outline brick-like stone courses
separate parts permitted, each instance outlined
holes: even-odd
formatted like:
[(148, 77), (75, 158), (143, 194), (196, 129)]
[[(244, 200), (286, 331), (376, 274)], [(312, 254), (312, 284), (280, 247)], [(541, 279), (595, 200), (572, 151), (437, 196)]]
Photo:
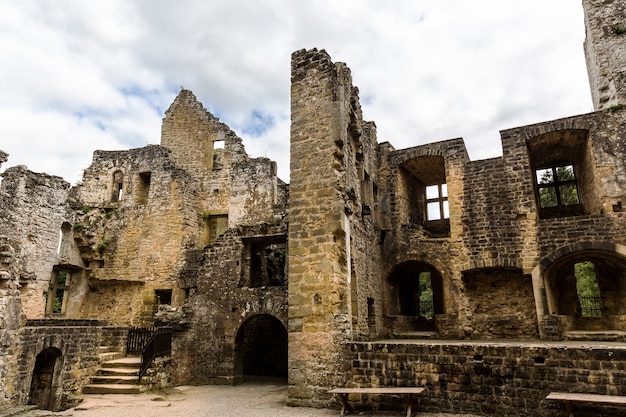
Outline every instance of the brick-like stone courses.
[(47, 348), (59, 349), (61, 356), (57, 359), (52, 386), (51, 402), (48, 409), (56, 411), (68, 408), (78, 403), (77, 395), (81, 393), (83, 386), (89, 381), (89, 376), (94, 374), (100, 364), (96, 349), (100, 346), (103, 330), (101, 326), (82, 323), (72, 323), (56, 326), (54, 321), (49, 320), (39, 323), (35, 321), (20, 330), (19, 338), (20, 344), (20, 353), (17, 363), (17, 373), (15, 379), (7, 381), (15, 394), (14, 401), (18, 404), (27, 404), (31, 390), (31, 383), (37, 355)]
[(624, 40), (626, 36), (626, 7), (621, 0), (584, 0), (586, 37), (584, 45), (594, 109), (599, 110), (609, 108), (613, 106), (626, 104), (626, 90), (623, 78), (626, 73), (626, 48)]
[[(575, 345), (571, 344), (495, 343), (382, 343), (351, 343), (352, 355), (353, 383), (357, 386), (422, 386), (427, 388), (426, 395), (416, 397), (418, 404), (416, 408), (423, 411), (453, 413), (476, 413), (482, 415), (501, 415), (554, 417), (565, 415), (562, 404), (545, 400), (545, 396), (552, 391), (580, 392), (619, 395), (626, 395), (626, 348), (622, 346), (608, 346), (600, 344)], [(582, 415), (623, 416), (623, 408), (612, 409), (606, 406), (576, 405)], [(399, 404), (384, 396), (378, 397), (369, 397), (369, 407), (378, 407), (382, 409), (397, 408)]]
[(289, 301), (289, 402), (294, 405), (317, 404), (328, 388), (342, 383), (349, 365), (345, 353), (345, 342), (351, 338), (351, 318), (349, 312), (351, 306), (348, 269), (350, 228), (345, 207), (345, 151), (343, 147), (348, 146), (348, 131), (352, 90), (350, 74), (345, 65), (332, 63), (326, 51), (309, 50), (292, 53), (291, 120), (291, 175), (289, 209), (288, 255)]
[(14, 257), (17, 264), (17, 277), (23, 287), (21, 291), (21, 301), (24, 313), (29, 317), (38, 317), (43, 315), (45, 304), (43, 295), (47, 290), (52, 268), (62, 260), (57, 252), (61, 227), (64, 222), (72, 222), (72, 212), (67, 202), (70, 184), (59, 177), (35, 173), (22, 166), (15, 166), (4, 171), (0, 189), (0, 235), (8, 236), (9, 242), (15, 252)]
[[(198, 210), (192, 180), (185, 172), (173, 166), (168, 157), (169, 151), (159, 146), (154, 145), (128, 151), (96, 152), (92, 165), (86, 170), (83, 182), (76, 192), (77, 221), (74, 227), (75, 238), (79, 239), (82, 255), (87, 265), (88, 279), (92, 280), (92, 291), (86, 294), (82, 311), (83, 316), (104, 314), (112, 324), (150, 324), (153, 311), (155, 289), (172, 289), (176, 287), (176, 280), (185, 260), (185, 249), (199, 245), (201, 230), (201, 215)], [(115, 201), (110, 192), (115, 172), (122, 172), (124, 180), (121, 200)], [(149, 174), (149, 184), (142, 184), (140, 174)], [(142, 292), (148, 297), (144, 303)], [(140, 187), (149, 188), (139, 193)], [(143, 284), (143, 288), (130, 283)]]
[(235, 347), (237, 334), (244, 322), (255, 315), (270, 315), (281, 321), (286, 329), (287, 319), (287, 294), (285, 285), (253, 288), (247, 285), (241, 285), (242, 271), (243, 236), (262, 238), (266, 235), (277, 236), (286, 234), (286, 224), (277, 224), (250, 228), (230, 229), (212, 245), (206, 248), (203, 264), (197, 274), (197, 287), (193, 288), (187, 304), (192, 306), (193, 315), (190, 319), (190, 330), (179, 336), (184, 341), (178, 341), (172, 356), (176, 364), (174, 381), (191, 382), (196, 384), (240, 382), (242, 377), (241, 358), (237, 356), (242, 346)]
[[(242, 141), (230, 128), (208, 112), (190, 90), (182, 90), (165, 114), (162, 125), (161, 145), (171, 150), (171, 156), (176, 166), (185, 170), (193, 177), (200, 192), (208, 197), (205, 202), (205, 210), (222, 210), (227, 207), (230, 195), (231, 168), (233, 164), (244, 161), (248, 159)], [(217, 143), (221, 143), (224, 148), (216, 149)]]
[(17, 335), (24, 319), (19, 289), (19, 272), (15, 250), (6, 236), (0, 236), (0, 409), (13, 404), (17, 394), (13, 383), (17, 373), (17, 357), (19, 353), (19, 345)]

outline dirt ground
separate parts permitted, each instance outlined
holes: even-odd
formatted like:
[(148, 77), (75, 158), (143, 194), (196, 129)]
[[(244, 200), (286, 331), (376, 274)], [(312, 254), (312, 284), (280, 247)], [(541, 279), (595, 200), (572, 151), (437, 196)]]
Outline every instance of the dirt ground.
[[(318, 409), (286, 406), (287, 388), (283, 381), (269, 380), (254, 380), (235, 386), (181, 386), (158, 392), (130, 395), (85, 395), (81, 404), (74, 408), (55, 413), (42, 410), (19, 408), (0, 414), (3, 417), (67, 416), (80, 417), (236, 417), (339, 417), (339, 409)], [(406, 415), (406, 411), (400, 404), (398, 410), (393, 412), (354, 412), (352, 416), (401, 417)], [(414, 407), (414, 416), (425, 417), (478, 417), (480, 416), (423, 413)]]

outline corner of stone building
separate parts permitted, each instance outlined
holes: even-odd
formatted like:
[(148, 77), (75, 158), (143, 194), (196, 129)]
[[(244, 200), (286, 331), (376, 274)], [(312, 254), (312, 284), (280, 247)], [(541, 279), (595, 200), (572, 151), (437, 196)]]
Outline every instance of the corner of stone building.
[(586, 37), (584, 41), (584, 50), (593, 104), (596, 111), (613, 108), (626, 105), (626, 7), (622, 1), (609, 1), (583, 0)]

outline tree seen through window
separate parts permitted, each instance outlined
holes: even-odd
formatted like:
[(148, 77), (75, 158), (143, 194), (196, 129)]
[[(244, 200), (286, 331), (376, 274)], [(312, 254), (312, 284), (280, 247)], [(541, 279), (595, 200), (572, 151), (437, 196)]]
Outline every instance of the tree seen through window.
[(536, 177), (539, 195), (540, 208), (547, 208), (573, 206), (580, 204), (574, 169), (572, 165), (564, 165), (562, 166), (554, 166), (536, 170)]
[(595, 269), (595, 264), (589, 261), (574, 263), (574, 273), (576, 280), (577, 295), (581, 310), (581, 315), (584, 317), (598, 317), (602, 316), (602, 305), (601, 296)]

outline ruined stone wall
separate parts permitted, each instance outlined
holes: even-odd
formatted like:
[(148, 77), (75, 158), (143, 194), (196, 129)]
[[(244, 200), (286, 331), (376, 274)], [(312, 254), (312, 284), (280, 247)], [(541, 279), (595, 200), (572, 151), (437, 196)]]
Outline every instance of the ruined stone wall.
[(177, 370), (174, 380), (183, 383), (205, 384), (209, 383), (230, 384), (242, 381), (241, 345), (237, 345), (237, 336), (243, 323), (252, 318), (261, 315), (269, 315), (281, 321), (286, 329), (287, 317), (287, 299), (286, 282), (282, 285), (253, 287), (246, 281), (242, 261), (245, 244), (242, 238), (255, 239), (282, 236), (283, 242), (286, 232), (286, 224), (273, 225), (261, 225), (229, 230), (214, 244), (207, 247), (202, 265), (196, 274), (195, 286), (189, 289), (190, 295), (184, 307), (193, 313), (188, 319), (189, 329), (178, 335), (173, 356)]
[[(350, 244), (353, 232), (356, 239), (364, 237), (371, 242), (372, 232), (364, 223), (355, 226), (363, 212), (357, 191), (360, 178), (355, 168), (359, 158), (365, 171), (370, 163), (369, 143), (357, 144), (360, 122), (350, 73), (343, 63), (333, 63), (326, 51), (309, 50), (292, 53), (291, 120), (291, 175), (289, 209), (289, 348), (289, 402), (294, 405), (319, 405), (319, 394), (330, 387), (342, 384), (349, 365), (345, 353), (345, 342), (353, 337), (353, 314), (364, 310), (352, 286), (363, 280), (363, 296), (368, 297), (370, 288), (363, 258), (351, 252), (362, 247)], [(350, 264), (354, 259), (360, 276), (354, 275)], [(370, 179), (376, 180), (375, 174)]]
[(0, 235), (6, 236), (15, 252), (14, 257), (17, 264), (17, 278), (21, 286), (20, 294), (23, 311), (30, 318), (43, 317), (45, 305), (43, 294), (47, 291), (53, 265), (61, 263), (61, 257), (58, 251), (62, 226), (64, 222), (72, 222), (72, 212), (67, 203), (69, 184), (59, 177), (35, 173), (20, 165), (4, 171), (0, 191)]
[[(90, 282), (90, 291), (85, 291), (80, 316), (85, 317), (104, 315), (113, 324), (131, 324), (150, 323), (156, 308), (155, 289), (173, 290), (184, 261), (185, 250), (200, 245), (202, 231), (201, 214), (197, 207), (194, 184), (187, 174), (173, 166), (168, 157), (169, 151), (157, 145), (128, 151), (106, 152), (100, 151), (95, 154), (93, 164), (86, 170), (82, 185), (76, 191), (77, 221), (74, 225), (74, 237), (78, 240), (81, 254), (87, 266), (87, 278)], [(121, 196), (110, 189), (117, 186), (115, 175), (121, 175)], [(172, 301), (182, 303), (182, 299)]]
[(72, 407), (79, 402), (78, 396), (82, 391), (82, 387), (89, 381), (89, 376), (94, 374), (100, 363), (98, 356), (98, 348), (101, 344), (104, 322), (96, 321), (76, 322), (46, 320), (42, 321), (34, 321), (21, 329), (19, 335), (20, 349), (15, 380), (9, 381), (9, 387), (14, 394), (13, 404), (28, 404), (37, 355), (46, 349), (58, 350), (60, 355), (54, 368), (54, 377), (50, 382), (51, 395), (50, 410), (57, 411)]
[[(560, 344), (471, 343), (414, 342), (409, 344), (400, 342), (351, 343), (354, 386), (420, 386), (428, 388), (424, 395), (416, 397), (416, 410), (446, 413), (475, 413), (481, 415), (502, 415), (554, 417), (564, 415), (562, 403), (544, 400), (550, 391), (580, 392), (620, 395), (625, 395), (626, 367), (626, 349), (622, 346), (608, 346), (593, 343), (573, 345)], [(618, 416), (623, 415), (623, 408), (613, 408), (605, 405), (577, 404), (577, 414), (586, 415)], [(356, 405), (366, 409), (397, 409), (399, 403), (386, 396), (372, 396), (363, 403)]]
[(0, 409), (5, 408), (15, 403), (16, 392), (13, 385), (17, 371), (17, 357), (19, 353), (19, 341), (17, 335), (21, 326), (25, 320), (19, 294), (18, 267), (14, 249), (6, 236), (0, 236)]
[(621, 0), (584, 0), (586, 38), (584, 45), (593, 102), (595, 110), (607, 109), (613, 106), (626, 104), (626, 48), (624, 40), (626, 36), (626, 7)]

